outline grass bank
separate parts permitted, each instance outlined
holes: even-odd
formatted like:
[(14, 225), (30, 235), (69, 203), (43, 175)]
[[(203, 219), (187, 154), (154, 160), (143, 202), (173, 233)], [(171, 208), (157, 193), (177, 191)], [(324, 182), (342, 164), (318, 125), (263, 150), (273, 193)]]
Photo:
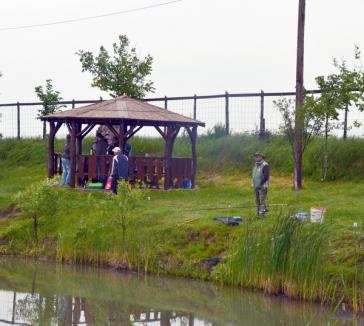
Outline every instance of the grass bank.
[[(304, 188), (298, 197), (292, 190), (290, 177), (283, 176), (287, 162), (283, 154), (278, 162), (278, 152), (285, 149), (281, 138), (263, 141), (255, 139), (249, 144), (249, 136), (234, 136), (227, 138), (201, 138), (199, 149), (200, 168), (197, 181), (198, 189), (189, 191), (151, 191), (143, 193), (131, 215), (126, 216), (123, 223), (115, 218), (114, 199), (105, 193), (91, 192), (54, 188), (58, 204), (39, 218), (38, 242), (34, 240), (32, 218), (15, 208), (20, 202), (13, 196), (16, 192), (26, 189), (29, 185), (45, 177), (45, 146), (40, 140), (12, 141), (4, 140), (0, 142), (0, 205), (1, 209), (0, 226), (0, 253), (33, 256), (72, 262), (112, 266), (117, 268), (214, 280), (232, 285), (262, 289), (271, 294), (281, 294), (305, 300), (326, 302), (334, 304), (345, 303), (357, 311), (363, 311), (364, 253), (362, 249), (364, 238), (362, 194), (364, 190), (359, 169), (355, 170), (355, 180), (350, 182), (344, 174), (342, 180), (323, 182), (306, 179)], [(265, 151), (273, 165), (271, 185), (269, 194), (270, 212), (265, 219), (256, 219), (253, 198), (248, 175), (237, 171), (247, 171), (252, 164), (250, 155), (257, 147)], [(308, 211), (311, 206), (321, 206), (327, 209), (326, 220), (323, 226), (299, 222), (286, 217), (297, 211)], [(134, 153), (144, 146), (143, 151), (153, 154), (158, 154), (163, 144), (155, 139), (149, 142), (136, 138), (133, 144)], [(241, 215), (245, 219), (241, 226), (232, 228), (212, 220), (215, 215)], [(181, 138), (175, 150), (183, 156), (189, 148)], [(338, 160), (337, 164), (358, 164), (361, 155), (359, 151), (350, 162)], [(359, 146), (362, 142), (355, 139), (338, 146), (342, 152), (344, 146)], [(222, 260), (219, 265), (213, 266), (216, 256)], [(321, 146), (319, 140), (311, 149)], [(226, 167), (213, 170), (218, 164)], [(307, 152), (306, 160), (314, 155)], [(288, 206), (277, 206), (273, 204), (285, 204)]]

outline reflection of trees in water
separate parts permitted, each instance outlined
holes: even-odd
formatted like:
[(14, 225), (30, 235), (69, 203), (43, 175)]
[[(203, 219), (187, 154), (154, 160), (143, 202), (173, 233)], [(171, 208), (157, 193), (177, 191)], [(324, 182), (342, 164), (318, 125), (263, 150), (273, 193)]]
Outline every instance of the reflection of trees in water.
[[(97, 271), (85, 267), (79, 268), (60, 265), (52, 265), (24, 263), (13, 259), (0, 259), (0, 290), (19, 291), (15, 296), (14, 322), (12, 316), (13, 292), (9, 292), (4, 296), (0, 296), (0, 320), (5, 314), (8, 323), (23, 322), (44, 325), (125, 325), (137, 326), (142, 325), (164, 326), (175, 325), (211, 325), (215, 326), (248, 324), (253, 325), (274, 325), (278, 324), (291, 325), (324, 324), (327, 320), (324, 311), (317, 307), (294, 304), (285, 300), (280, 300), (254, 293), (242, 292), (238, 289), (222, 288), (215, 284), (175, 279), (153, 277), (143, 278), (129, 274), (112, 273), (98, 269)], [(158, 318), (154, 324), (144, 319)], [(8, 306), (4, 311), (3, 304)], [(174, 313), (170, 311), (183, 312)], [(193, 313), (194, 317), (188, 313)]]
[[(98, 301), (66, 296), (56, 295), (45, 295), (28, 293), (17, 299), (17, 295), (14, 291), (14, 296), (12, 316), (8, 316), (8, 319), (4, 321), (10, 324), (27, 325), (55, 325), (59, 326), (78, 325), (141, 325), (156, 325), (158, 321), (160, 326), (170, 326), (177, 323), (182, 326), (194, 326), (195, 319), (193, 314), (182, 313), (169, 311), (162, 311), (151, 309), (147, 309), (132, 305), (109, 301)], [(204, 325), (212, 325), (209, 322)]]

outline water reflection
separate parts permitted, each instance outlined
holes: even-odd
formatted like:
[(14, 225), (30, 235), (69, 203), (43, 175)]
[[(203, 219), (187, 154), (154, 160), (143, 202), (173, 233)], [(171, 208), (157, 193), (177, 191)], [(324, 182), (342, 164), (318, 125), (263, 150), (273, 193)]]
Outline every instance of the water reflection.
[[(125, 325), (159, 325), (163, 326), (178, 325), (202, 325), (194, 318), (193, 314), (189, 314), (180, 312), (160, 311), (134, 306), (130, 306), (127, 312), (118, 305), (108, 302), (108, 309), (102, 309), (105, 307), (99, 307), (97, 303), (76, 297), (53, 296), (49, 297), (43, 297), (38, 294), (29, 294), (6, 291), (0, 291), (0, 302), (2, 307), (0, 310), (0, 322), (8, 324), (19, 325)], [(213, 325), (204, 321), (203, 325)]]
[(362, 325), (362, 320), (353, 320), (333, 319), (329, 312), (317, 306), (291, 303), (283, 299), (274, 299), (254, 293), (247, 293), (239, 290), (219, 287), (214, 284), (176, 279), (152, 277), (142, 278), (129, 274), (120, 274), (98, 269), (50, 265), (11, 259), (0, 259), (0, 320), (1, 324), (26, 325), (104, 325), (187, 326), (256, 325)]

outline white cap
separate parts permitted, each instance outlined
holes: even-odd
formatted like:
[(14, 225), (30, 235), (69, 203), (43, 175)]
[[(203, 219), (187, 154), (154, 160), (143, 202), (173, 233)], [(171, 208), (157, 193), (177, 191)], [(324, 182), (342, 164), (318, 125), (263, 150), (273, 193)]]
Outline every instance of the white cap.
[(121, 151), (120, 147), (115, 147), (111, 150), (115, 153), (116, 152), (121, 152)]

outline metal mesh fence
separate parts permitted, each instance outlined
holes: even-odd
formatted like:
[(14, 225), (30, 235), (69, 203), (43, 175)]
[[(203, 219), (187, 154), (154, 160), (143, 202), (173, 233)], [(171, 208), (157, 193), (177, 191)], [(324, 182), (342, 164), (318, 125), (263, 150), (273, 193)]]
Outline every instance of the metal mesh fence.
[[(277, 133), (282, 122), (282, 117), (274, 102), (282, 94), (286, 97), (294, 99), (294, 93), (253, 93), (255, 94), (226, 94), (206, 96), (198, 96), (150, 99), (145, 100), (149, 103), (182, 115), (200, 120), (206, 124), (206, 128), (199, 128), (199, 134), (208, 133), (216, 124), (232, 133), (261, 132), (266, 131)], [(42, 137), (43, 124), (38, 118), (38, 111), (41, 107), (41, 103), (14, 103), (10, 104), (0, 104), (0, 134), (5, 138), (19, 138)], [(347, 136), (364, 137), (364, 114), (354, 106), (349, 108), (347, 119)], [(341, 109), (337, 123), (341, 127), (333, 130), (332, 134), (339, 136), (343, 135), (345, 111)], [(81, 106), (87, 103), (92, 103), (97, 101), (65, 101), (62, 110), (66, 110)], [(158, 132), (153, 128), (144, 128), (137, 134), (146, 137), (159, 137)], [(57, 133), (57, 137), (62, 138), (69, 132), (64, 124)]]

